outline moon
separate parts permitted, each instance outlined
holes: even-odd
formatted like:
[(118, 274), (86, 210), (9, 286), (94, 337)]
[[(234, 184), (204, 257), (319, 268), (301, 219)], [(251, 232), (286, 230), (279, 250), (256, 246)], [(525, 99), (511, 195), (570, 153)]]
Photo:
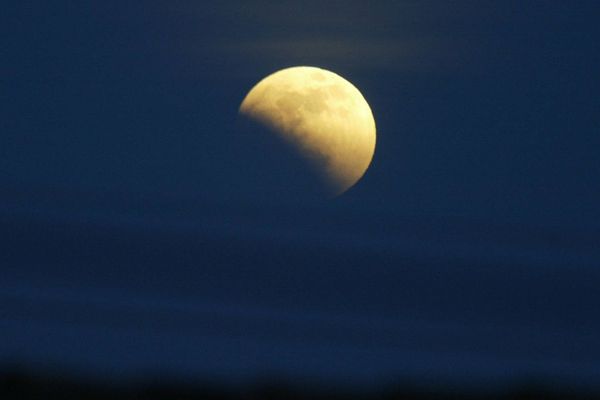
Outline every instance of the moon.
[(346, 191), (361, 179), (371, 163), (375, 149), (376, 133), (375, 121), (371, 110), (366, 100), (357, 88), (344, 78), (330, 71), (316, 67), (301, 66), (283, 69), (268, 76), (256, 84), (245, 97), (239, 108), (240, 115), (265, 128), (288, 146), (316, 176), (315, 185), (319, 186), (321, 192), (330, 197), (338, 196)]

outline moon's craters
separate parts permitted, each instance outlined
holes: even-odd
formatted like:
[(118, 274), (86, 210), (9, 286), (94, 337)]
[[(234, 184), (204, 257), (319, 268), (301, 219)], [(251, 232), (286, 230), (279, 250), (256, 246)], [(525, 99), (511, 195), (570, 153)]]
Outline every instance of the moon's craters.
[(358, 90), (350, 83), (334, 73), (322, 69), (310, 67), (295, 67), (279, 71), (262, 80), (248, 94), (240, 107), (241, 114), (267, 126), (275, 133), (293, 145), (322, 176), (327, 183), (327, 191), (334, 194), (342, 193), (360, 179), (370, 164), (375, 146), (375, 125), (370, 108)]

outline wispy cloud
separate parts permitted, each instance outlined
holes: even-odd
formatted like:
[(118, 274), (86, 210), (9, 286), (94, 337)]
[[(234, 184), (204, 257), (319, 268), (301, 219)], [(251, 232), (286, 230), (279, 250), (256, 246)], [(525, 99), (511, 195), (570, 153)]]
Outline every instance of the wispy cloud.
[(460, 63), (461, 38), (456, 35), (456, 25), (464, 23), (466, 10), (454, 10), (450, 4), (436, 2), (382, 2), (374, 3), (343, 1), (271, 2), (255, 0), (226, 2), (208, 7), (201, 7), (194, 3), (178, 9), (179, 14), (185, 12), (188, 23), (185, 41), (176, 44), (183, 56), (203, 67), (203, 73), (218, 67), (226, 67), (241, 74), (254, 69), (268, 70), (288, 65), (304, 64), (342, 68), (348, 71), (363, 70), (378, 72), (387, 70), (404, 71), (428, 71), (444, 68), (452, 68)]
[(434, 38), (396, 40), (367, 38), (356, 40), (337, 37), (325, 38), (269, 39), (260, 39), (237, 43), (220, 43), (214, 46), (211, 50), (231, 60), (233, 64), (237, 61), (246, 67), (262, 67), (292, 65), (336, 66), (348, 70), (370, 70), (374, 71), (391, 70), (402, 71), (422, 69), (428, 70), (444, 65), (448, 66), (456, 64), (455, 53), (447, 51), (453, 45), (448, 41), (442, 42)]

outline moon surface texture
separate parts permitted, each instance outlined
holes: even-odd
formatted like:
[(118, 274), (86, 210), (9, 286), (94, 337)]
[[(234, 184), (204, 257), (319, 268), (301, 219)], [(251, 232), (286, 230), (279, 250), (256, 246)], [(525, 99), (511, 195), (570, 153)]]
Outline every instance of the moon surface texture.
[[(371, 163), (376, 143), (376, 130), (374, 118), (369, 105), (356, 87), (337, 74), (320, 68), (301, 66), (284, 69), (267, 76), (252, 88), (240, 105), (239, 114), (262, 127), (272, 135), (276, 135), (301, 161), (305, 168), (311, 170), (315, 177), (315, 184), (323, 195), (334, 197), (344, 192), (361, 178)], [(291, 178), (289, 185), (295, 184)]]

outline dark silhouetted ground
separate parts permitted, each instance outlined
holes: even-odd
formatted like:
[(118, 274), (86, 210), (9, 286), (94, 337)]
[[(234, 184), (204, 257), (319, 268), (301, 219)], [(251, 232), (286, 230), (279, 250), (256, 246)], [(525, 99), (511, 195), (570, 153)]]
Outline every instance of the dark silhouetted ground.
[(316, 386), (309, 387), (295, 384), (287, 384), (276, 380), (259, 383), (230, 385), (212, 383), (196, 384), (161, 381), (160, 379), (134, 383), (113, 383), (84, 378), (77, 378), (50, 374), (26, 373), (21, 370), (5, 370), (0, 376), (0, 399), (7, 400), (51, 399), (124, 400), (162, 400), (212, 399), (233, 400), (284, 399), (288, 400), (350, 399), (354, 400), (365, 399), (389, 400), (394, 399), (493, 399), (501, 400), (518, 399), (593, 399), (600, 398), (600, 393), (566, 388), (551, 388), (552, 385), (524, 384), (516, 384), (499, 389), (478, 390), (456, 387), (448, 387), (428, 388), (408, 383), (372, 390), (352, 390), (339, 387), (335, 389)]

